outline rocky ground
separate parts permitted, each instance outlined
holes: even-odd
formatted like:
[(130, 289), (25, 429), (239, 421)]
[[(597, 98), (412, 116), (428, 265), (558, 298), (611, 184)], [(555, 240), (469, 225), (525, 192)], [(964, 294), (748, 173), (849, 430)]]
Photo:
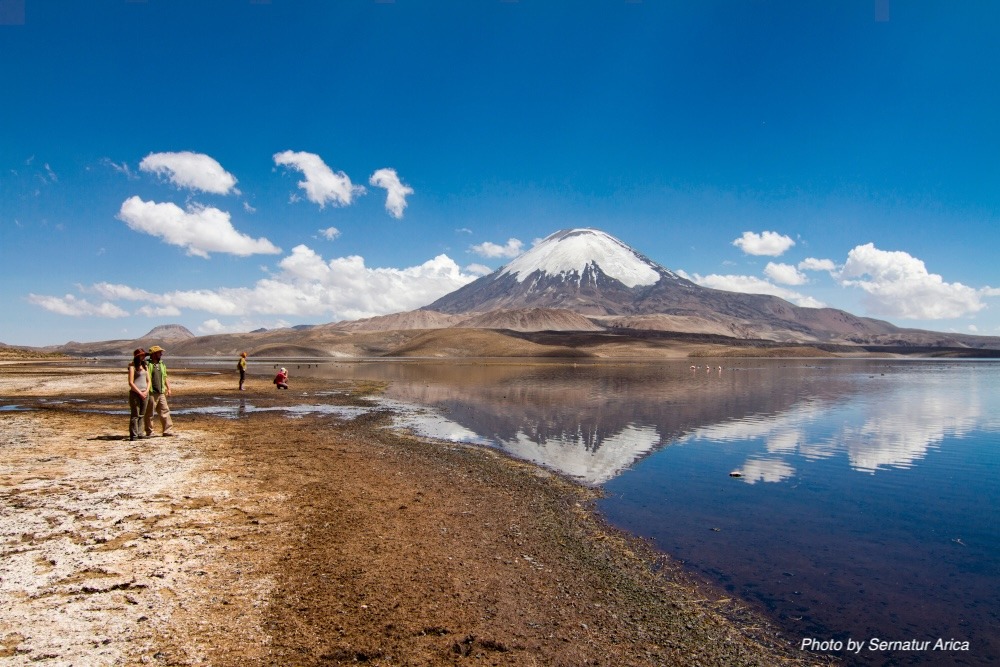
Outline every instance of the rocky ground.
[(294, 379), (293, 390), (277, 393), (265, 378), (251, 377), (248, 392), (236, 392), (233, 373), (171, 371), (176, 436), (128, 441), (125, 372), (77, 365), (19, 363), (0, 366), (0, 663), (15, 665), (338, 665), (752, 665), (805, 664), (816, 656), (799, 654), (751, 610), (690, 578), (662, 554), (603, 525), (591, 508), (595, 492), (487, 450), (429, 441), (388, 429), (389, 415), (369, 400), (379, 387)]

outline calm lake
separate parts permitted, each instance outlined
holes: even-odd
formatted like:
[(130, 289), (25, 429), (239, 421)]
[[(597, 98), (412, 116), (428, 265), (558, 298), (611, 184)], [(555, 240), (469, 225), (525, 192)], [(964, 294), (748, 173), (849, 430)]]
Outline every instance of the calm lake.
[(806, 653), (830, 653), (857, 665), (1000, 665), (1000, 363), (994, 361), (834, 360), (716, 360), (694, 362), (645, 364), (416, 362), (326, 363), (303, 373), (390, 381), (387, 398), (428, 408), (404, 421), (417, 431), (435, 437), (489, 445), (603, 488), (607, 496), (598, 506), (611, 523), (649, 539), (701, 575), (765, 610)]

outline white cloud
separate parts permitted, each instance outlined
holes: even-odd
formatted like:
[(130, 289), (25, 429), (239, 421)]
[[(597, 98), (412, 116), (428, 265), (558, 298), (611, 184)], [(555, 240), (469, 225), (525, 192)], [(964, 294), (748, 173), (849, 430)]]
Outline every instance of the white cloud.
[(414, 193), (414, 189), (402, 184), (395, 170), (390, 168), (383, 168), (374, 172), (369, 180), (370, 185), (387, 189), (386, 210), (395, 218), (400, 219), (407, 204), (406, 196)]
[(892, 316), (910, 319), (941, 319), (958, 317), (977, 312), (985, 308), (981, 297), (990, 295), (990, 287), (980, 291), (962, 284), (945, 282), (940, 275), (928, 273), (923, 261), (901, 251), (883, 251), (870, 243), (853, 248), (840, 274), (841, 283), (846, 286), (859, 287), (867, 293), (866, 306), (873, 314), (880, 316)]
[(67, 294), (63, 297), (37, 295), (32, 293), (28, 295), (28, 300), (32, 303), (39, 306), (48, 311), (67, 316), (95, 316), (115, 318), (127, 317), (128, 313), (120, 307), (109, 302), (98, 304), (93, 304), (83, 299), (78, 299), (72, 295)]
[(465, 269), (468, 272), (480, 276), (487, 275), (493, 272), (493, 269), (487, 266), (477, 263), (473, 263), (466, 266)]
[(163, 239), (167, 243), (186, 248), (188, 254), (208, 258), (210, 252), (220, 252), (243, 256), (255, 254), (277, 254), (282, 251), (265, 238), (254, 239), (235, 230), (228, 213), (215, 208), (190, 205), (186, 211), (172, 203), (146, 202), (134, 195), (122, 204), (118, 217), (131, 228)]
[(760, 234), (747, 231), (740, 238), (733, 241), (732, 245), (737, 246), (747, 254), (761, 256), (779, 256), (796, 244), (790, 237), (771, 231), (765, 231)]
[(125, 175), (128, 180), (133, 180), (137, 178), (136, 174), (134, 174), (128, 164), (124, 161), (120, 164), (115, 163), (109, 158), (101, 158), (100, 164), (107, 166), (119, 173)]
[(240, 193), (235, 188), (237, 181), (235, 177), (224, 169), (214, 158), (204, 154), (183, 151), (175, 152), (149, 153), (139, 164), (140, 170), (167, 177), (175, 186), (215, 194)]
[(79, 285), (76, 286), (82, 291), (95, 293), (106, 299), (113, 300), (130, 300), (134, 301), (155, 300), (156, 295), (148, 291), (131, 287), (126, 285), (102, 282), (95, 284), (89, 288)]
[(807, 277), (792, 265), (781, 263), (769, 262), (766, 266), (764, 270), (765, 275), (775, 282), (787, 285), (804, 285), (807, 281)]
[(257, 330), (262, 328), (270, 330), (284, 328), (291, 326), (289, 322), (280, 319), (265, 323), (258, 320), (249, 320), (244, 318), (230, 323), (223, 323), (218, 318), (213, 318), (205, 321), (197, 327), (198, 334), (209, 335), (227, 333), (240, 333)]
[(468, 228), (457, 228), (459, 229), (455, 229), (456, 233), (461, 233), (470, 235), (474, 234), (472, 230)]
[[(440, 255), (417, 266), (405, 268), (368, 268), (361, 256), (351, 256), (326, 260), (305, 245), (298, 245), (279, 264), (280, 272), (257, 282), (253, 287), (178, 291), (154, 295), (155, 304), (144, 304), (142, 314), (151, 314), (154, 309), (175, 308), (168, 313), (175, 316), (179, 310), (199, 310), (213, 315), (242, 317), (247, 321), (254, 316), (317, 317), (331, 321), (369, 317), (422, 307), (472, 281), (478, 276), (461, 270), (447, 255)], [(147, 291), (122, 285), (102, 283), (91, 287), (93, 291), (127, 300), (149, 301), (151, 295)]]
[(825, 304), (809, 296), (778, 286), (758, 277), (741, 275), (722, 275), (714, 274), (706, 276), (695, 274), (691, 276), (681, 271), (676, 271), (679, 275), (700, 285), (716, 289), (749, 294), (766, 294), (780, 297), (802, 307), (818, 308), (825, 307)]
[(243, 207), (244, 211), (251, 214), (255, 213), (257, 209), (248, 203), (249, 202), (244, 201), (243, 203)]
[(338, 206), (346, 206), (351, 204), (356, 196), (363, 195), (366, 191), (364, 187), (353, 185), (349, 177), (343, 171), (334, 173), (317, 154), (305, 152), (294, 152), (290, 150), (274, 154), (273, 158), (276, 165), (295, 168), (305, 176), (305, 180), (298, 183), (299, 187), (304, 190), (308, 199), (322, 208), (328, 203)]
[(832, 272), (836, 270), (836, 265), (832, 260), (826, 259), (819, 259), (810, 257), (798, 263), (798, 268), (801, 270), (816, 271), (825, 271)]
[(319, 230), (319, 234), (324, 238), (328, 240), (332, 241), (340, 237), (341, 233), (337, 228), (332, 226), (327, 228)]
[(147, 305), (137, 309), (136, 314), (154, 318), (175, 317), (179, 316), (183, 313), (176, 306), (155, 306)]
[(476, 245), (470, 247), (470, 251), (476, 254), (484, 257), (493, 258), (503, 257), (510, 258), (516, 257), (522, 253), (523, 243), (519, 240), (515, 238), (510, 238), (504, 246), (490, 242), (486, 242)]

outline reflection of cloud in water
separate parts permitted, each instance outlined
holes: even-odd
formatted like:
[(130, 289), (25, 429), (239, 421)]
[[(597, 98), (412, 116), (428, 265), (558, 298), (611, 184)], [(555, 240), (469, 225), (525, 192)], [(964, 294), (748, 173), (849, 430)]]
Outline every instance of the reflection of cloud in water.
[(655, 428), (648, 426), (637, 426), (630, 424), (617, 433), (603, 438), (597, 447), (588, 446), (588, 437), (582, 430), (575, 434), (565, 433), (539, 441), (520, 430), (513, 439), (501, 441), (501, 447), (513, 455), (559, 471), (592, 485), (601, 484), (615, 477), (638, 458), (655, 448), (660, 443), (660, 436)]
[(882, 402), (875, 406), (877, 410), (866, 418), (863, 424), (856, 428), (847, 427), (842, 430), (840, 440), (847, 451), (852, 467), (856, 469), (871, 472), (886, 466), (906, 468), (925, 456), (929, 449), (935, 447), (948, 436), (961, 437), (977, 426), (982, 409), (975, 387), (968, 393), (957, 392), (950, 388), (944, 389), (933, 384), (922, 384), (918, 391), (908, 391), (897, 401)]
[(787, 463), (779, 459), (769, 459), (749, 458), (740, 470), (742, 481), (752, 485), (758, 481), (767, 482), (779, 482), (795, 475), (795, 469)]
[(393, 410), (398, 414), (394, 422), (395, 426), (410, 429), (421, 436), (454, 442), (481, 444), (489, 444), (488, 440), (480, 436), (473, 431), (451, 420), (436, 412), (420, 409), (408, 404), (388, 399), (383, 399), (380, 404)]
[[(888, 387), (889, 393), (870, 400), (868, 394), (860, 394), (859, 399), (833, 405), (810, 401), (774, 415), (758, 415), (696, 429), (681, 440), (726, 442), (763, 440), (767, 453), (785, 456), (800, 455), (808, 459), (829, 458), (840, 452), (846, 453), (852, 469), (869, 472), (888, 467), (909, 468), (947, 437), (960, 437), (979, 425), (983, 410), (974, 384), (966, 391), (956, 391), (953, 386), (945, 386), (931, 378), (921, 378), (921, 382), (910, 385), (904, 377), (898, 384)], [(795, 472), (791, 466), (775, 466), (781, 459), (758, 459), (750, 458), (742, 470), (745, 481), (781, 481)], [(829, 432), (829, 423), (838, 420), (843, 425)]]

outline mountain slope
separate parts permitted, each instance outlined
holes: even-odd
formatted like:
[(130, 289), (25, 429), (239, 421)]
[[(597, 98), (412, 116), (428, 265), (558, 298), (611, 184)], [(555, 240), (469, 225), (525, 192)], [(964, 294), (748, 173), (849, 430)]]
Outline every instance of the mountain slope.
[(646, 328), (669, 330), (676, 324), (684, 332), (722, 334), (744, 339), (762, 339), (786, 342), (855, 343), (890, 345), (911, 341), (915, 344), (984, 347), (995, 346), (998, 339), (902, 329), (884, 321), (857, 316), (832, 308), (802, 308), (772, 295), (736, 293), (702, 287), (659, 265), (612, 236), (595, 229), (569, 229), (556, 232), (506, 266), (443, 297), (422, 309), (453, 315), (480, 315), (499, 310), (563, 309), (590, 317), (592, 322), (614, 328)]

